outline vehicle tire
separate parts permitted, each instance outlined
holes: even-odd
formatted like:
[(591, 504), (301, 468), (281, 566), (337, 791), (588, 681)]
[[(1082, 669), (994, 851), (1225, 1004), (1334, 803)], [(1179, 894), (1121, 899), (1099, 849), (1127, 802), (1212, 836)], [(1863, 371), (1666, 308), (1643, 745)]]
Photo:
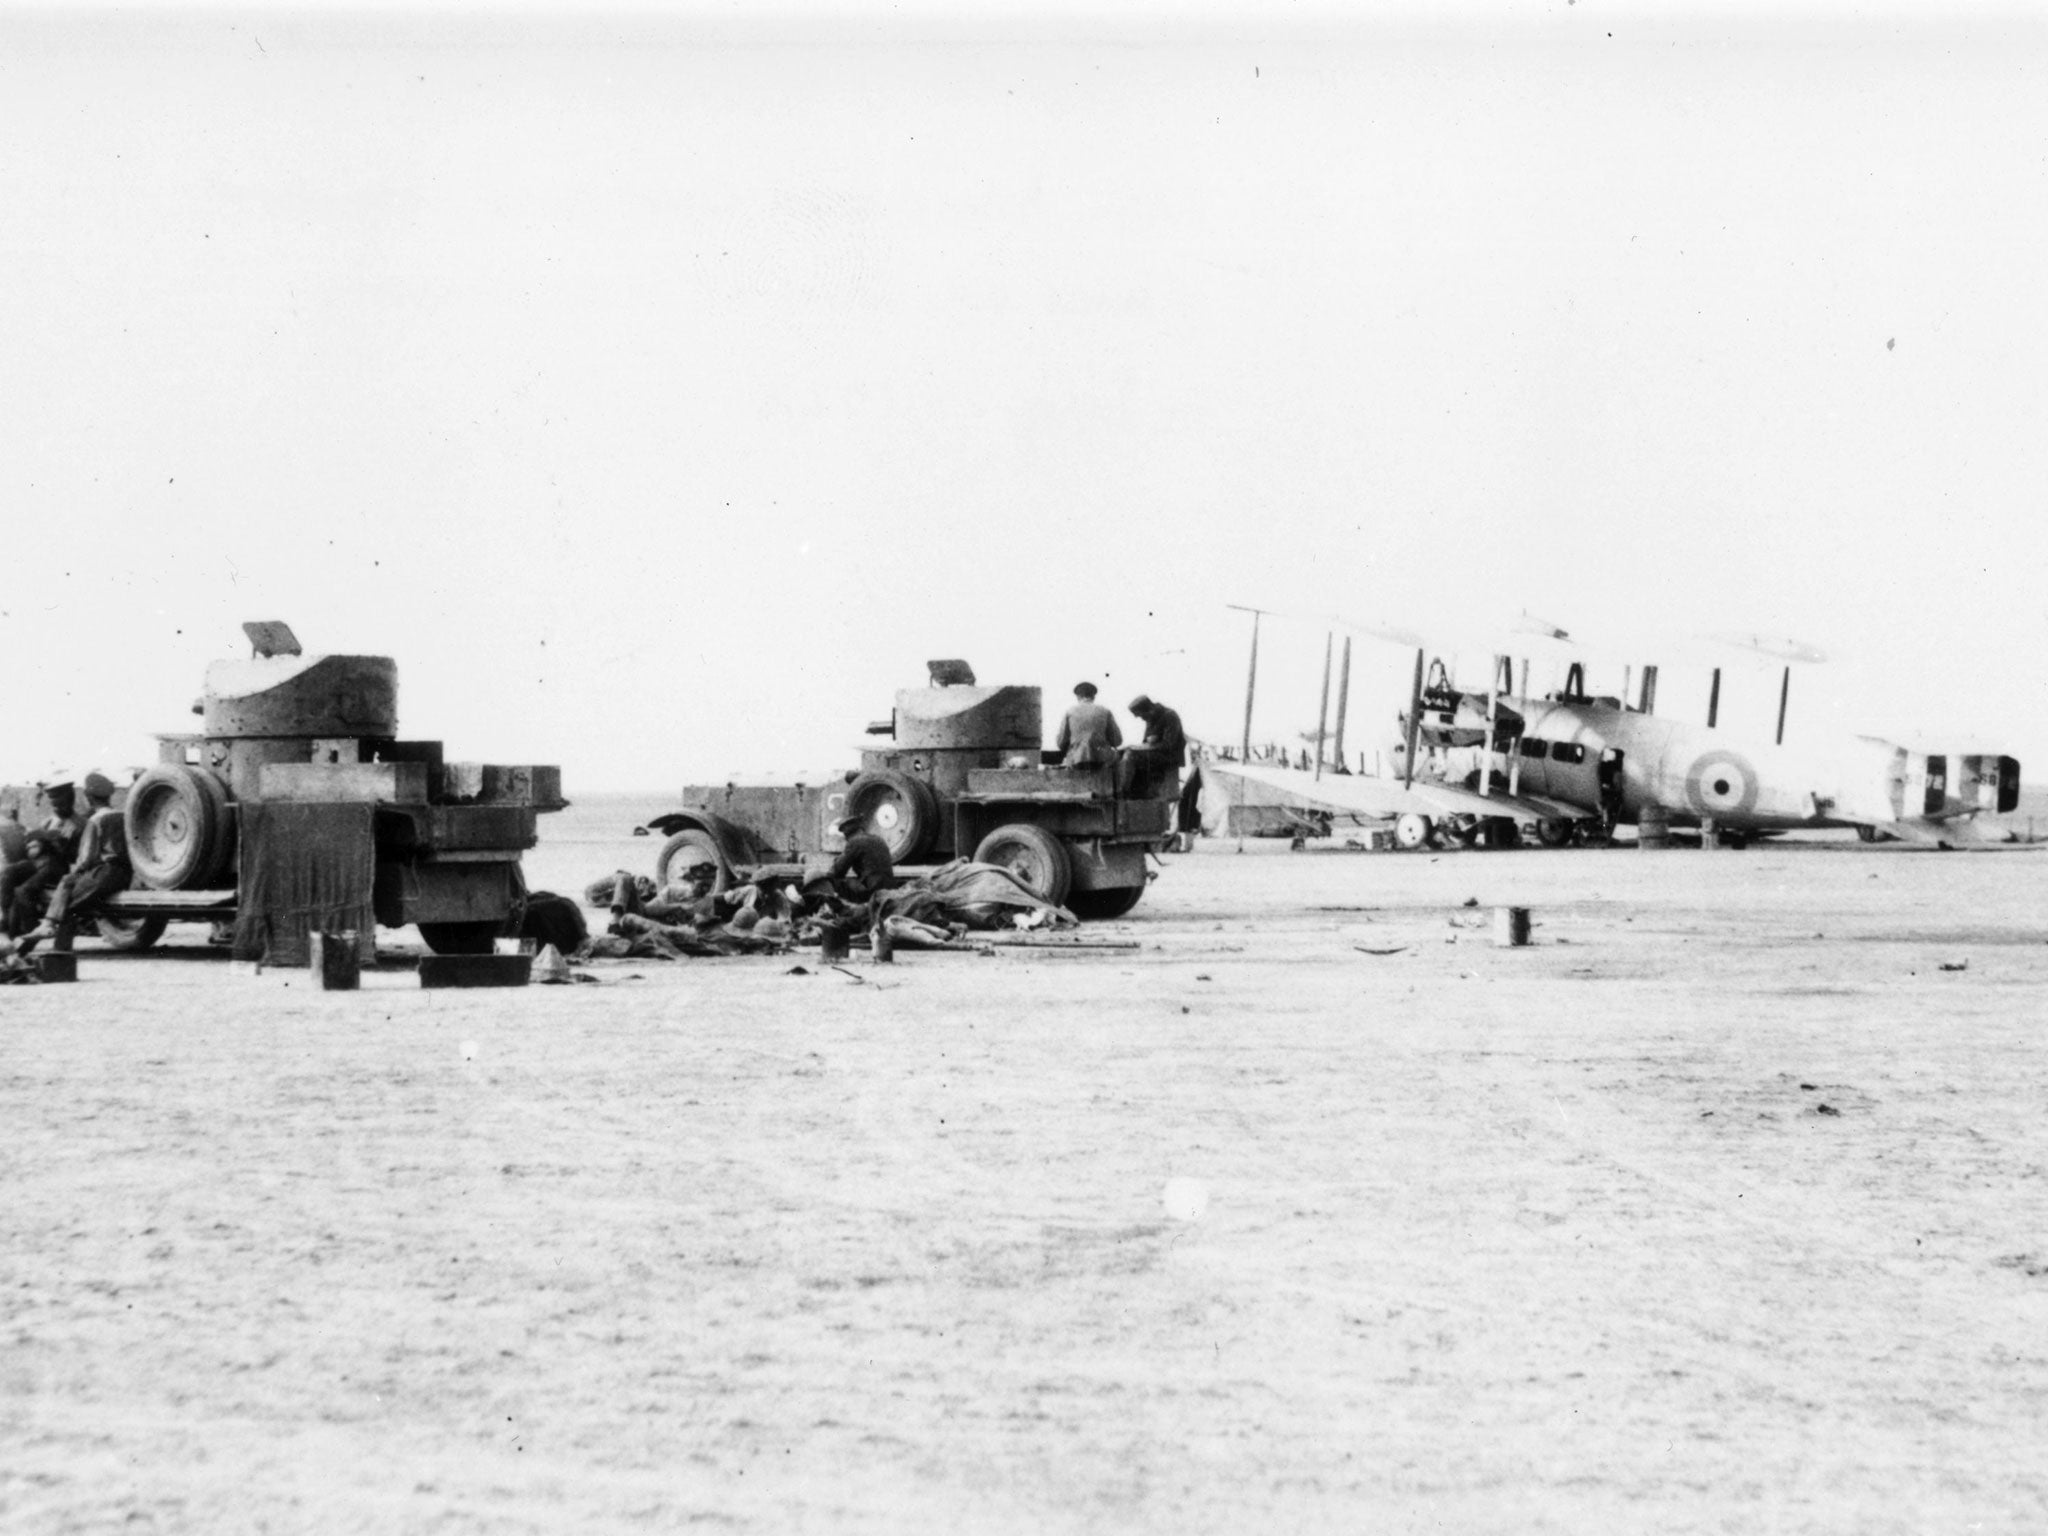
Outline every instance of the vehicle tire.
[(1410, 812), (1399, 815), (1394, 823), (1394, 836), (1397, 846), (1406, 849), (1420, 848), (1429, 844), (1436, 830), (1431, 818), (1419, 813)]
[(138, 883), (145, 888), (173, 890), (210, 888), (233, 868), (236, 827), (226, 784), (209, 769), (180, 764), (160, 764), (145, 771), (130, 789), (123, 816), (130, 860)]
[(884, 840), (894, 864), (914, 863), (931, 845), (938, 829), (939, 812), (936, 796), (927, 784), (900, 771), (884, 769), (861, 773), (846, 790), (844, 815), (863, 817), (868, 830)]
[(1544, 847), (1553, 849), (1567, 847), (1573, 839), (1573, 829), (1570, 822), (1560, 819), (1541, 819), (1535, 825), (1536, 840)]
[(98, 936), (110, 949), (138, 951), (145, 950), (155, 945), (167, 928), (168, 920), (162, 917), (125, 918), (102, 915), (94, 919)]
[(1487, 818), (1486, 833), (1488, 848), (1514, 848), (1521, 845), (1522, 837), (1520, 826), (1512, 818), (1504, 817)]
[(678, 878), (693, 866), (708, 862), (717, 866), (709, 892), (714, 893), (725, 890), (732, 882), (732, 873), (716, 840), (710, 832), (700, 828), (684, 828), (670, 837), (658, 853), (655, 870), (657, 894), (665, 896), (672, 877)]
[(1145, 884), (1082, 891), (1071, 891), (1064, 905), (1083, 922), (1112, 920), (1124, 916), (1134, 909), (1145, 893)]
[(1066, 848), (1055, 835), (1031, 824), (1009, 824), (998, 828), (980, 841), (973, 855), (976, 862), (994, 864), (1010, 870), (1026, 889), (1052, 905), (1064, 905), (1071, 887), (1071, 862)]
[(495, 942), (504, 925), (500, 920), (476, 920), (472, 921), (421, 922), (415, 924), (423, 940), (437, 955), (475, 955), (492, 954), (495, 950)]

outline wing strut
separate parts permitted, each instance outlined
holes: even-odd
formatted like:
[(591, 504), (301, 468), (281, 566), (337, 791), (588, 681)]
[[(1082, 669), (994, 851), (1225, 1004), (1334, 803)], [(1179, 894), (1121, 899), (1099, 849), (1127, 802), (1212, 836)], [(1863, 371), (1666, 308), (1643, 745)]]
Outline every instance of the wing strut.
[(1404, 787), (1412, 787), (1415, 774), (1415, 759), (1419, 744), (1420, 718), (1425, 662), (1424, 649), (1417, 649), (1408, 718), (1404, 764)]
[(1325, 659), (1317, 730), (1314, 779), (1319, 781), (1323, 770), (1328, 723), (1332, 657), (1334, 642), (1334, 633), (1327, 633)]

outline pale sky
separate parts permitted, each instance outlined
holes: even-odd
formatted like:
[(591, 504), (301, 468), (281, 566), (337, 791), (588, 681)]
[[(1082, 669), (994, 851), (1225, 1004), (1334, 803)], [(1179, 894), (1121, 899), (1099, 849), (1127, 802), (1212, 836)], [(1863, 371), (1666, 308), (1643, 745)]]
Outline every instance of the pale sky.
[[(1557, 4), (1129, 9), (1114, 26), (1035, 8), (519, 9), (0, 12), (0, 439), (7, 559), (0, 637), (10, 693), (0, 779), (150, 761), (152, 732), (185, 730), (207, 661), (244, 653), (241, 619), (286, 618), (310, 649), (397, 657), (403, 734), (444, 740), (453, 758), (560, 763), (569, 793), (851, 767), (863, 728), (937, 656), (965, 656), (985, 681), (1043, 684), (1050, 726), (1078, 678), (1175, 703), (1196, 735), (1239, 736), (1250, 605), (1267, 608), (1257, 736), (1312, 728), (1329, 620), (1484, 625), (1528, 609), (1650, 661), (1659, 637), (1741, 628), (1800, 637), (1835, 657), (1795, 677), (1791, 740), (1836, 727), (2005, 747), (2048, 774), (2040, 658), (2047, 654), (2048, 20), (2037, 12)], [(1409, 656), (1374, 642), (1355, 656), (1350, 739), (1369, 748), (1404, 701)], [(1778, 677), (1731, 674), (1729, 716), (1770, 726)], [(1665, 708), (1699, 716), (1705, 680), (1666, 673)]]

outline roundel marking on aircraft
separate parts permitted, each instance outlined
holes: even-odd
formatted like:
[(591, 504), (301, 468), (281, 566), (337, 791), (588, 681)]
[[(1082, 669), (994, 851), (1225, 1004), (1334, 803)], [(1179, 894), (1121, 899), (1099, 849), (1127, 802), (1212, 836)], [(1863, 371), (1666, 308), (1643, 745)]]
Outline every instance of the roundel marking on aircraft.
[(1745, 815), (1754, 809), (1759, 793), (1758, 776), (1752, 764), (1739, 753), (1721, 749), (1703, 754), (1692, 763), (1686, 775), (1686, 797), (1692, 809), (1701, 816), (1723, 817)]

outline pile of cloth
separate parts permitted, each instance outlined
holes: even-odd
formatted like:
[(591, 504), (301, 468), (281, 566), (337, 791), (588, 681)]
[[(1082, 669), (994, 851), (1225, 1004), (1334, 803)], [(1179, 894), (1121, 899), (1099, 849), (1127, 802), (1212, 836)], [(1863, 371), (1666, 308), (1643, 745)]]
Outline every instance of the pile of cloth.
[(1078, 926), (1078, 919), (1066, 909), (1047, 902), (1023, 886), (1007, 867), (958, 859), (934, 871), (930, 876), (879, 893), (873, 900), (876, 920), (907, 919), (942, 928), (954, 926), (970, 930), (1005, 928), (1061, 928)]

